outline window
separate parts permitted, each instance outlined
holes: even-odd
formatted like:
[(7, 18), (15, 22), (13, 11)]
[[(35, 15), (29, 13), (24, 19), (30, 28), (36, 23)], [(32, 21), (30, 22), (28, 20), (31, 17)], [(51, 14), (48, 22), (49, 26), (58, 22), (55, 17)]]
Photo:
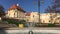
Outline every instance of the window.
[(60, 19), (59, 17), (58, 19)]
[(14, 12), (14, 16), (15, 18), (15, 14)]
[(50, 20), (49, 21), (50, 23)]
[(34, 18), (34, 15), (33, 16)]

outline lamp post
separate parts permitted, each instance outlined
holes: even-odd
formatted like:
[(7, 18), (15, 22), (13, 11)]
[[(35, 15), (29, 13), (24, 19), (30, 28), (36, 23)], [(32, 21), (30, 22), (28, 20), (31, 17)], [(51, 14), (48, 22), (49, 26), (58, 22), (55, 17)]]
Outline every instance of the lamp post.
[(38, 11), (39, 19), (38, 20), (40, 24), (40, 0), (38, 0)]
[[(38, 10), (39, 20), (39, 24), (40, 22), (40, 3), (42, 3), (38, 0)], [(44, 0), (40, 0), (43, 1), (41, 2), (44, 3)]]
[[(41, 3), (44, 3), (44, 0), (37, 0), (38, 4), (38, 19), (39, 17), (37, 25), (38, 24), (39, 25), (41, 21), (40, 20), (40, 9)], [(36, 1), (35, 2), (36, 4)]]
[[(38, 0), (38, 10), (39, 20), (39, 24), (40, 22), (40, 0)], [(30, 29), (29, 34), (33, 34), (32, 29)]]

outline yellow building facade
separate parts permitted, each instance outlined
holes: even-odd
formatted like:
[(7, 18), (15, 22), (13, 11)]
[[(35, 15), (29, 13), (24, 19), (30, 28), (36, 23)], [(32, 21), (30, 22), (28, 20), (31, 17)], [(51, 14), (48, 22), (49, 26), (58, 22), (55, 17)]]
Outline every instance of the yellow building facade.
[[(41, 13), (40, 16), (40, 23), (59, 23), (60, 21), (60, 14), (58, 13)], [(26, 16), (26, 21), (29, 22), (39, 23), (39, 17), (38, 12), (30, 12), (29, 15)]]
[(23, 19), (21, 20), (25, 19), (25, 12), (22, 8), (21, 10), (21, 6), (20, 8), (16, 3), (16, 5), (12, 5), (8, 10), (6, 16), (6, 17), (10, 18), (19, 19)]
[(32, 22), (37, 23), (39, 18), (38, 16), (38, 12), (31, 12), (27, 14), (26, 15), (26, 21), (28, 22)]
[(38, 12), (31, 12), (25, 13), (25, 11), (20, 7), (18, 6), (20, 5), (14, 4), (16, 5), (12, 5), (8, 10), (6, 16), (7, 18), (11, 18), (23, 20), (26, 20), (26, 22), (37, 23), (39, 23), (39, 19), (40, 19), (40, 24), (41, 23), (60, 23), (60, 13), (42, 13), (40, 14), (40, 18), (39, 17), (39, 16)]
[(40, 14), (40, 19), (41, 23), (50, 23), (50, 13), (44, 13)]

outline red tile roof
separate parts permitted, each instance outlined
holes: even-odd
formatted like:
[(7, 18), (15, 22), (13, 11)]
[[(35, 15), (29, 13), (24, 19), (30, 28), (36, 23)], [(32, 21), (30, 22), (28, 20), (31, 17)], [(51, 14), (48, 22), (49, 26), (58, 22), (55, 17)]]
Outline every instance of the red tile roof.
[(32, 15), (31, 14), (31, 12), (29, 12), (25, 15), (28, 16)]
[(8, 10), (17, 9), (21, 11), (26, 12), (19, 6), (16, 5), (18, 4), (15, 4), (11, 6)]

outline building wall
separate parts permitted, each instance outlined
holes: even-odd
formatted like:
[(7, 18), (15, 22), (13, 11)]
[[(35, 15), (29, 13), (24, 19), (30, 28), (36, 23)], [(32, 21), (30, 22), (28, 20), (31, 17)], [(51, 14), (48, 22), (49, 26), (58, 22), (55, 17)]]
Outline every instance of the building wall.
[[(40, 15), (40, 22), (43, 23), (60, 23), (60, 16), (59, 18), (60, 14), (58, 13), (43, 13), (41, 14)], [(31, 12), (30, 16), (26, 16), (27, 23), (28, 22), (35, 22), (33, 23), (37, 22), (35, 23), (39, 22), (39, 17), (37, 16), (39, 16), (37, 12)]]
[[(31, 22), (34, 23), (32, 22), (37, 23), (39, 22), (39, 17), (38, 12), (31, 12), (29, 16), (26, 16), (26, 14), (24, 12), (16, 10), (9, 10), (7, 15), (6, 16), (10, 18), (12, 17), (13, 18), (17, 18), (23, 20), (23, 19), (27, 21), (27, 22)], [(60, 23), (60, 13), (44, 13), (40, 14), (40, 22), (43, 23)]]
[(44, 14), (40, 14), (40, 17), (41, 23), (50, 23), (50, 14), (48, 13), (42, 13)]
[(44, 23), (60, 23), (60, 13), (46, 13), (44, 14), (45, 13), (41, 14), (40, 19), (41, 17), (41, 22)]
[[(39, 20), (38, 13), (39, 12), (32, 12), (31, 14), (31, 18), (32, 22), (37, 22), (35, 23), (39, 22), (38, 18)], [(32, 19), (33, 19), (33, 20), (32, 21)]]
[[(39, 21), (39, 17), (38, 12), (31, 12), (30, 16), (26, 16), (26, 18), (28, 21), (26, 22), (31, 22), (38, 23)], [(40, 14), (40, 22), (43, 23), (49, 23), (50, 19), (50, 14), (48, 13), (42, 13), (44, 14)]]
[(53, 19), (53, 21), (51, 22), (56, 23), (60, 23), (60, 13), (55, 13), (55, 15), (52, 15)]
[(14, 17), (14, 12), (13, 11), (15, 10), (12, 10), (8, 11), (8, 12), (7, 16), (10, 17)]
[(8, 14), (7, 12), (6, 17), (13, 18), (22, 19), (22, 21), (25, 17), (25, 13), (16, 9), (14, 10), (8, 10)]
[(26, 16), (27, 23), (28, 22), (32, 22), (37, 23), (38, 21), (38, 12), (31, 12), (30, 16)]

